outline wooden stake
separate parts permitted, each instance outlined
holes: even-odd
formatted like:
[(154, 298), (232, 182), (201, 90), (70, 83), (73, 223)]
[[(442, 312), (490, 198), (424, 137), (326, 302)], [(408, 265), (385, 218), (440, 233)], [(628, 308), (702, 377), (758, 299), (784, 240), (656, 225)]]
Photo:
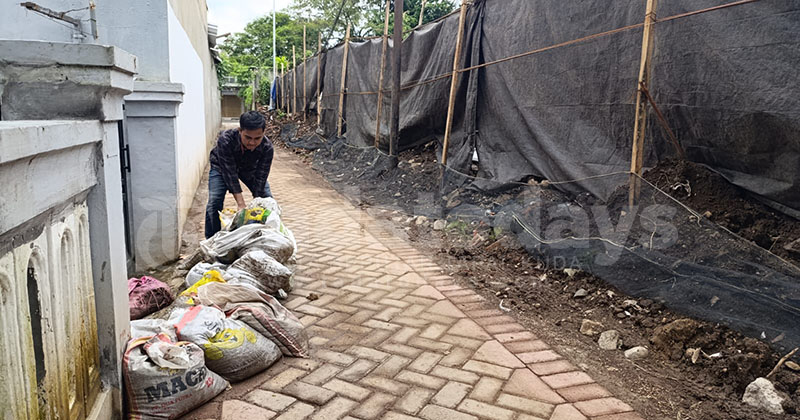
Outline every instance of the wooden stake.
[(286, 73), (285, 68), (285, 64), (281, 63), (281, 98), (282, 96), (281, 103), (281, 107), (287, 111), (288, 114), (288, 106), (286, 98), (287, 98), (285, 77)]
[(318, 34), (318, 48), (317, 71), (317, 88), (316, 92), (317, 114), (317, 125), (320, 126), (321, 124), (321, 59), (322, 45), (321, 30)]
[(389, 25), (391, 0), (387, 0), (386, 4), (384, 32), (383, 34), (382, 45), (381, 62), (379, 72), (378, 95), (377, 103), (376, 124), (375, 147), (379, 148), (380, 137), (381, 119), (383, 100), (384, 78), (386, 62), (386, 56), (388, 45), (388, 33)]
[(338, 137), (342, 137), (343, 133), (344, 113), (344, 104), (346, 85), (347, 66), (348, 62), (349, 48), (351, 28), (349, 23), (346, 30), (342, 68), (340, 94), (338, 112), (338, 118), (337, 133)]
[(292, 114), (295, 114), (297, 111), (297, 83), (296, 54), (296, 48), (297, 47), (293, 46), (293, 71), (292, 76), (293, 80), (292, 81), (293, 85), (292, 100)]
[(642, 175), (643, 159), (644, 150), (643, 150), (646, 127), (647, 105), (642, 88), (647, 86), (650, 78), (650, 65), (653, 49), (653, 35), (656, 18), (657, 0), (648, 0), (647, 4), (640, 65), (640, 69), (637, 86), (636, 115), (632, 148), (631, 169), (629, 195), (629, 206), (633, 207), (639, 199), (641, 184), (640, 176)]
[(768, 379), (780, 370), (780, 369), (785, 363), (788, 360), (796, 353), (800, 350), (800, 348), (795, 348), (790, 352), (780, 359), (778, 363), (764, 378)]
[(401, 83), (402, 53), (403, 29), (403, 18), (404, 0), (394, 0), (394, 5), (395, 9), (394, 14), (393, 47), (392, 54), (392, 96), (390, 126), (389, 153), (392, 157), (396, 157), (399, 141), (399, 123)]
[(460, 61), (463, 44), (464, 28), (466, 18), (467, 6), (468, 8), (467, 0), (462, 0), (459, 22), (458, 33), (453, 66), (453, 70), (451, 78), (451, 85), (448, 106), (448, 111), (445, 130), (445, 134), (443, 142), (442, 161), (442, 165), (446, 167), (447, 161), (447, 156), (452, 127), (455, 101), (459, 74)]
[(426, 0), (422, 0), (421, 9), (420, 13), (418, 26), (420, 26), (423, 24), (424, 14), (426, 4)]
[(303, 102), (302, 106), (303, 118), (304, 122), (306, 120), (307, 112), (306, 113), (307, 105), (307, 88), (306, 83), (307, 79), (306, 64), (307, 58), (307, 40), (306, 36), (307, 28), (304, 24), (303, 33), (303, 83), (302, 81), (303, 89)]

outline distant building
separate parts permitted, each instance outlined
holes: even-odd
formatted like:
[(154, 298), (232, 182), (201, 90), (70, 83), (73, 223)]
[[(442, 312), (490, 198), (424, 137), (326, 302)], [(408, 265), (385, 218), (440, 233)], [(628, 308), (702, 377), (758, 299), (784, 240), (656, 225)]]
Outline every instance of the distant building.
[(221, 92), (222, 98), (221, 106), (223, 118), (237, 118), (248, 109), (246, 107), (241, 97), (238, 96), (240, 89), (245, 86), (234, 77), (226, 77), (222, 82), (222, 88)]

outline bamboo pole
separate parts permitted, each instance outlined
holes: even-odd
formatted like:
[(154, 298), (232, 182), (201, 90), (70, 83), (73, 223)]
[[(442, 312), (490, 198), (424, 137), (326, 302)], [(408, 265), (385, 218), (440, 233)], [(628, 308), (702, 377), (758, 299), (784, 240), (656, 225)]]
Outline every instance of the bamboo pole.
[(282, 108), (283, 108), (288, 112), (287, 96), (286, 87), (285, 74), (286, 76), (285, 64), (281, 62), (281, 94), (282, 98), (281, 103)]
[(423, 23), (425, 8), (426, 4), (426, 0), (422, 0), (421, 9), (420, 13), (418, 26), (421, 26)]
[(377, 103), (376, 124), (375, 147), (379, 149), (380, 136), (381, 118), (383, 99), (384, 78), (386, 62), (386, 54), (388, 46), (388, 33), (389, 25), (391, 0), (386, 0), (385, 21), (382, 45), (381, 62), (379, 72), (378, 95)]
[(297, 79), (296, 56), (296, 48), (297, 47), (293, 46), (293, 64), (292, 81), (293, 85), (292, 100), (292, 114), (295, 114), (297, 111)]
[(389, 155), (396, 158), (399, 141), (400, 86), (401, 82), (402, 54), (403, 28), (403, 18), (404, 0), (394, 0), (394, 22), (392, 60), (392, 96), (390, 126)]
[(445, 134), (443, 142), (442, 161), (442, 165), (446, 167), (447, 161), (447, 156), (450, 138), (451, 134), (458, 79), (461, 54), (463, 46), (464, 26), (466, 18), (466, 14), (468, 5), (468, 0), (462, 0), (459, 22), (457, 41), (454, 57), (453, 70), (451, 78), (451, 85), (448, 106), (448, 111), (445, 130)]
[(342, 137), (343, 133), (344, 113), (344, 103), (346, 84), (346, 80), (348, 59), (351, 27), (349, 23), (346, 30), (342, 68), (338, 114), (338, 118), (337, 133), (338, 137)]
[(306, 35), (307, 29), (306, 25), (304, 25), (303, 32), (303, 80), (302, 84), (303, 86), (303, 102), (302, 107), (303, 115), (303, 119), (305, 122), (307, 115), (306, 109), (307, 105), (307, 88), (306, 84), (307, 76), (306, 66), (307, 58), (307, 39)]
[(656, 16), (657, 0), (648, 0), (646, 10), (639, 75), (637, 85), (636, 114), (632, 146), (631, 169), (629, 195), (629, 207), (635, 206), (640, 194), (642, 169), (643, 165), (644, 143), (646, 128), (647, 104), (642, 87), (647, 87), (650, 76), (650, 67), (653, 49), (653, 35)]
[(317, 71), (317, 83), (316, 98), (317, 108), (316, 106), (317, 114), (317, 126), (321, 126), (321, 61), (322, 43), (321, 30), (318, 34), (318, 48)]

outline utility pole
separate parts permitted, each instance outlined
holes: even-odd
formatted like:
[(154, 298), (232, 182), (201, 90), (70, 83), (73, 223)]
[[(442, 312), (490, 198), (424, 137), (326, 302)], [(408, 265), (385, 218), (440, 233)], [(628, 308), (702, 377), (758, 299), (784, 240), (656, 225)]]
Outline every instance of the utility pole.
[(402, 50), (403, 26), (403, 16), (404, 0), (394, 0), (395, 9), (394, 12), (394, 26), (392, 56), (392, 69), (393, 75), (391, 112), (390, 127), (390, 142), (389, 155), (395, 158), (398, 152), (399, 136), (400, 85), (401, 83), (401, 70), (402, 60), (401, 56)]
[[(277, 64), (276, 41), (276, 0), (273, 0), (273, 40), (272, 44), (273, 54), (273, 85), (277, 79), (278, 72), (277, 69)], [(270, 90), (270, 105), (272, 109), (276, 108), (277, 103), (276, 105), (272, 99), (271, 88)], [(276, 93), (277, 95), (277, 88)]]

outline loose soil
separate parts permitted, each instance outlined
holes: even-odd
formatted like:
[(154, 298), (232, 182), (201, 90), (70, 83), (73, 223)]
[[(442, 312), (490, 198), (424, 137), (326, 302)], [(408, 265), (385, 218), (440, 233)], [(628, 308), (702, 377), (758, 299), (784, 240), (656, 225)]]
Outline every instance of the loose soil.
[[(354, 202), (379, 218), (434, 259), (461, 283), (477, 290), (492, 304), (516, 316), (527, 327), (633, 407), (646, 419), (758, 419), (799, 418), (797, 408), (800, 403), (800, 374), (784, 367), (772, 378), (778, 390), (789, 396), (785, 416), (772, 416), (739, 402), (746, 386), (757, 377), (765, 376), (781, 357), (764, 341), (748, 338), (723, 326), (693, 320), (667, 309), (659, 302), (631, 297), (589, 273), (551, 269), (527, 252), (513, 235), (493, 229), (487, 221), (496, 208), (531, 189), (515, 188), (493, 196), (472, 192), (439, 196), (439, 168), (434, 147), (430, 144), (400, 153), (398, 167), (388, 167), (373, 149), (356, 149), (329, 139), (318, 152), (286, 147), (282, 141), (275, 141), (276, 147), (286, 148), (298, 154), (298, 165), (309, 165)], [(787, 245), (800, 236), (800, 222), (765, 207), (702, 166), (687, 163), (665, 162), (644, 177), (702, 215), (714, 222), (788, 260), (799, 261)], [(623, 349), (641, 345), (650, 348), (651, 356), (637, 362), (626, 359), (621, 351), (601, 351), (594, 338), (579, 333), (584, 318), (604, 324), (604, 329), (616, 329), (623, 335)], [(281, 132), (283, 141), (312, 136), (315, 128), (311, 122), (299, 125), (297, 120), (277, 119), (273, 132)], [(457, 213), (463, 208), (472, 209), (472, 217), (449, 221), (446, 230), (433, 230), (432, 222), (444, 212)], [(588, 292), (585, 298), (572, 297), (579, 288)], [(692, 191), (672, 186), (689, 183)], [(548, 188), (542, 188), (539, 194), (552, 194)], [(687, 350), (700, 349), (695, 358)], [(419, 219), (421, 213), (430, 219)]]

